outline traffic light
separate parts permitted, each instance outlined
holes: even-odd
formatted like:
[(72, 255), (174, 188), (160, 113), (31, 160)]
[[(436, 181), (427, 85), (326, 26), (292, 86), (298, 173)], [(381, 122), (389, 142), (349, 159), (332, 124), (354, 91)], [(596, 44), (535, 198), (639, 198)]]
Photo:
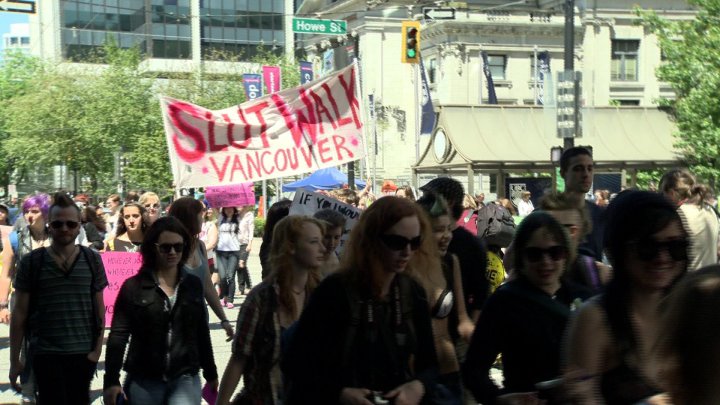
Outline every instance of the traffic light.
[(402, 48), (401, 63), (419, 63), (420, 59), (420, 21), (402, 21)]

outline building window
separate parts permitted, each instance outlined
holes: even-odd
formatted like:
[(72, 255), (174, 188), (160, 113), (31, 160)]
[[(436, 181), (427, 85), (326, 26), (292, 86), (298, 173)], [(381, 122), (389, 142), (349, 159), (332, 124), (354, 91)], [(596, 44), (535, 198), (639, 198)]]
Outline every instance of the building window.
[(612, 42), (611, 80), (616, 81), (638, 81), (638, 55), (640, 40), (614, 40)]
[(493, 80), (505, 80), (506, 78), (505, 72), (506, 68), (506, 56), (502, 55), (488, 55), (488, 67), (492, 75)]
[(634, 99), (615, 99), (617, 100), (612, 100), (611, 104), (615, 106), (639, 106), (640, 104), (640, 100)]
[(429, 83), (431, 84), (435, 84), (436, 80), (437, 63), (437, 59), (434, 58), (429, 60), (428, 67), (428, 71), (427, 71)]

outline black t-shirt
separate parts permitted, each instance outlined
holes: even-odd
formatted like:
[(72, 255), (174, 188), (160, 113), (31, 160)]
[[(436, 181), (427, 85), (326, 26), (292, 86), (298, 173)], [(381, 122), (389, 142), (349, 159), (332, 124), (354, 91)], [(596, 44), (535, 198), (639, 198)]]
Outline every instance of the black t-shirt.
[(453, 236), (448, 248), (448, 252), (455, 254), (459, 260), (462, 282), (466, 305), (468, 313), (474, 310), (481, 310), (489, 294), (489, 283), (485, 275), (487, 264), (487, 250), (483, 242), (474, 235), (462, 227), (458, 227), (452, 232)]
[(589, 201), (585, 201), (586, 207), (590, 216), (592, 224), (592, 230), (579, 245), (579, 253), (595, 258), (598, 261), (602, 261), (603, 248), (604, 222), (604, 209)]

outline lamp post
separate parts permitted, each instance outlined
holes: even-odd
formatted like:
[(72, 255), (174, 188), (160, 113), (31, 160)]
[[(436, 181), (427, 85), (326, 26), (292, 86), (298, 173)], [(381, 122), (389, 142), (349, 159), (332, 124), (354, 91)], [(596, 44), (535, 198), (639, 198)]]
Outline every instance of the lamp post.
[[(568, 80), (567, 75), (572, 75), (569, 77), (574, 77), (574, 14), (575, 0), (565, 0), (565, 20), (564, 43), (564, 69), (566, 73), (566, 80)], [(575, 131), (577, 131), (577, 125), (579, 125), (578, 118), (579, 97), (575, 97), (574, 106), (573, 120), (575, 124)], [(567, 149), (574, 147), (574, 137), (564, 137), (564, 148)], [(578, 95), (577, 90), (574, 94)]]

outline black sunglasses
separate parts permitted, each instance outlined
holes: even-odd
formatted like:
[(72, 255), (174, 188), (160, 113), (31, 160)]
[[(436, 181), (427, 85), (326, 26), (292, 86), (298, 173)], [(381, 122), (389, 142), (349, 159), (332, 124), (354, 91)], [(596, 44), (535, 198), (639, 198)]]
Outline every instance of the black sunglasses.
[(182, 253), (183, 249), (184, 249), (185, 245), (184, 243), (166, 244), (159, 244), (155, 243), (159, 251), (165, 254), (169, 254), (171, 250), (174, 250), (176, 254), (177, 253)]
[(76, 229), (79, 225), (80, 223), (76, 221), (64, 221), (57, 220), (50, 222), (50, 226), (54, 229), (59, 229), (65, 226), (69, 229)]
[(404, 237), (399, 235), (391, 234), (384, 234), (380, 236), (380, 239), (385, 246), (390, 249), (398, 251), (403, 250), (409, 245), (411, 250), (417, 250), (420, 246), (422, 242), (422, 237), (420, 236), (410, 239)]
[(525, 247), (525, 256), (528, 261), (533, 262), (538, 262), (542, 260), (545, 255), (549, 256), (552, 261), (558, 261), (567, 258), (567, 250), (564, 246), (556, 245), (557, 246), (552, 246), (546, 249), (535, 247)]
[(657, 257), (661, 250), (667, 251), (672, 259), (675, 261), (683, 261), (688, 259), (688, 251), (689, 242), (681, 239), (669, 240), (661, 242), (653, 239), (646, 239), (635, 242), (636, 251), (640, 259), (647, 261), (652, 261)]

